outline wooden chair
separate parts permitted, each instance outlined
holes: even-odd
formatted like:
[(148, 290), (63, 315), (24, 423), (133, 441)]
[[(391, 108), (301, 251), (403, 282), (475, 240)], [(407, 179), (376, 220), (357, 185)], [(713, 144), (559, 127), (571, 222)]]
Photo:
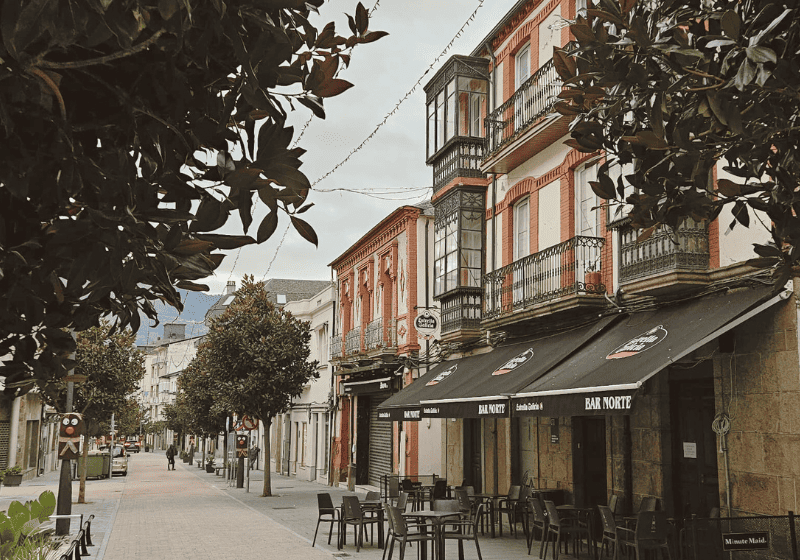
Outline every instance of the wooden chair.
[(660, 550), (666, 552), (666, 557), (671, 560), (671, 555), (668, 537), (668, 525), (666, 513), (662, 511), (640, 511), (637, 516), (636, 526), (634, 530), (621, 527), (617, 529), (621, 535), (627, 535), (626, 539), (622, 541), (625, 547), (634, 550), (636, 560), (642, 560), (644, 552)]
[(503, 514), (505, 513), (508, 518), (511, 534), (515, 533), (517, 502), (520, 496), (521, 486), (517, 485), (512, 485), (509, 489), (507, 496), (499, 499), (495, 510), (499, 526), (499, 534), (502, 538), (503, 532)]
[(343, 496), (343, 507), (344, 511), (342, 521), (343, 528), (342, 531), (342, 544), (346, 544), (346, 529), (347, 525), (353, 525), (356, 542), (357, 553), (363, 545), (364, 525), (372, 526), (380, 522), (378, 516), (365, 516), (357, 496)]
[(567, 548), (570, 540), (573, 542), (573, 555), (578, 556), (580, 539), (583, 535), (587, 538), (587, 542), (591, 544), (591, 538), (587, 525), (581, 522), (577, 519), (561, 519), (558, 511), (554, 502), (547, 499), (544, 503), (548, 518), (548, 522), (547, 537), (545, 549), (545, 557), (549, 546), (551, 537), (553, 537), (554, 551), (554, 560), (557, 560), (559, 556), (562, 542), (564, 542)]
[(613, 559), (617, 560), (619, 556), (619, 552), (621, 545), (621, 541), (613, 511), (610, 506), (598, 506), (603, 529), (601, 545), (601, 554), (608, 555), (612, 544), (613, 546)]
[(420, 545), (425, 547), (427, 542), (434, 543), (435, 535), (433, 532), (412, 531), (411, 529), (417, 528), (425, 524), (407, 524), (405, 518), (403, 518), (402, 513), (397, 507), (386, 504), (385, 507), (389, 523), (389, 534), (382, 558), (383, 559), (388, 549), (388, 556), (387, 560), (391, 560), (395, 543), (400, 541), (400, 560), (404, 559), (405, 548), (407, 544), (413, 542), (424, 543)]
[[(477, 508), (475, 515), (471, 517), (454, 519), (452, 522), (448, 519), (442, 529), (442, 536), (445, 542), (448, 540), (458, 540), (459, 560), (463, 560), (464, 556), (463, 549), (463, 541), (474, 541), (475, 543), (478, 560), (482, 560), (481, 552), (478, 539), (478, 526), (485, 504), (480, 504)], [(450, 509), (439, 509), (439, 511), (461, 511), (460, 505), (457, 500), (442, 500), (434, 502), (434, 507), (445, 508)]]
[(543, 558), (543, 551), (545, 546), (548, 523), (541, 501), (536, 497), (532, 496), (528, 498), (530, 520), (529, 525), (529, 531), (527, 537), (528, 555), (530, 555), (534, 536), (534, 530), (539, 529), (540, 541), (539, 559)]
[[(341, 520), (340, 511), (333, 504), (330, 494), (326, 493), (318, 493), (318, 517), (314, 537), (312, 543), (312, 548), (315, 543), (320, 523), (323, 522), (330, 523), (330, 528), (328, 542), (330, 545), (334, 524), (335, 522), (338, 527)], [(342, 548), (339, 546), (339, 535), (337, 530), (337, 548)]]

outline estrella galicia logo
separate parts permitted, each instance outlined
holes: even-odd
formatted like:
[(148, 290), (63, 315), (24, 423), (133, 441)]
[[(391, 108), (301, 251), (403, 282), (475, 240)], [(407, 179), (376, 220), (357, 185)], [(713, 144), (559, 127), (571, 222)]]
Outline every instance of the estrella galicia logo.
[(655, 346), (667, 337), (668, 331), (661, 325), (652, 329), (635, 337), (618, 347), (606, 356), (607, 360), (625, 358), (639, 354)]
[(454, 365), (438, 374), (435, 378), (426, 383), (426, 386), (433, 386), (437, 384), (451, 375), (457, 370), (458, 364), (454, 364)]
[(530, 348), (511, 359), (495, 370), (492, 374), (492, 376), (497, 376), (505, 374), (515, 369), (528, 361), (532, 358), (534, 353), (532, 348)]

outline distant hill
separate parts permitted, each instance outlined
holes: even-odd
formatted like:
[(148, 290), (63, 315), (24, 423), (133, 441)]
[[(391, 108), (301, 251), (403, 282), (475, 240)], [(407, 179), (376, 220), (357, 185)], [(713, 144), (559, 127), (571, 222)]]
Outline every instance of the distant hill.
[(209, 294), (198, 292), (192, 292), (180, 291), (184, 302), (184, 311), (179, 314), (177, 310), (160, 302), (155, 302), (155, 306), (158, 312), (159, 322), (158, 327), (151, 327), (151, 321), (142, 315), (141, 326), (137, 334), (137, 345), (144, 345), (155, 343), (159, 337), (163, 337), (164, 323), (182, 323), (186, 325), (186, 338), (200, 336), (207, 333), (207, 328), (203, 323), (206, 311), (220, 298), (222, 294)]

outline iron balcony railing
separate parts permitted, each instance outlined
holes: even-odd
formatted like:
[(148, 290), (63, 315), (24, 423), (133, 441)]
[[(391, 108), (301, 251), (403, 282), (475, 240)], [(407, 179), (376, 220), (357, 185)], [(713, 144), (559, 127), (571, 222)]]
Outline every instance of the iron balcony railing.
[(484, 296), (484, 320), (494, 318), (540, 303), (551, 301), (569, 294), (586, 293), (604, 294), (606, 290), (601, 278), (594, 278), (591, 273), (599, 271), (601, 252), (605, 242), (604, 238), (576, 236), (564, 242), (518, 260), (502, 268), (485, 275), (483, 284)]
[(484, 155), (484, 140), (480, 138), (472, 138), (456, 137), (451, 142), (437, 158), (433, 164), (434, 184), (434, 194), (456, 177), (485, 177), (479, 168)]
[(331, 358), (341, 358), (343, 355), (343, 339), (341, 334), (337, 334), (332, 336), (330, 340), (330, 344)]
[(710, 260), (708, 230), (705, 222), (698, 222), (688, 218), (674, 231), (668, 227), (660, 225), (648, 239), (637, 242), (640, 231), (629, 226), (619, 227), (620, 243), (619, 274), (621, 283), (627, 282), (665, 272), (680, 270), (691, 271), (702, 271), (708, 269)]
[(391, 319), (384, 323), (384, 318), (378, 318), (369, 323), (366, 327), (365, 332), (365, 348), (367, 351), (381, 348), (392, 348), (396, 346), (396, 322)]
[(462, 288), (453, 294), (449, 294), (440, 299), (442, 322), (441, 332), (444, 334), (457, 331), (479, 329), (482, 313), (481, 293), (479, 288)]
[(518, 136), (539, 118), (548, 113), (557, 100), (562, 88), (562, 82), (551, 59), (540, 68), (503, 104), (485, 119), (487, 141), (486, 158), (491, 156)]
[(356, 327), (346, 333), (345, 338), (345, 355), (351, 355), (359, 353), (361, 350), (361, 327)]

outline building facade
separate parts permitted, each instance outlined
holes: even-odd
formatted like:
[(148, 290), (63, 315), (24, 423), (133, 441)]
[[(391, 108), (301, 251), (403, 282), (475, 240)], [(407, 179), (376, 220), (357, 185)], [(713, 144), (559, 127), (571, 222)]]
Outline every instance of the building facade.
[(438, 321), (432, 296), (434, 256), (432, 208), (428, 202), (415, 206), (402, 206), (385, 218), (330, 264), (336, 279), (336, 313), (330, 348), (338, 419), (333, 448), (333, 481), (337, 484), (346, 481), (351, 489), (359, 484), (379, 487), (385, 475), (400, 473), (417, 474), (421, 463), (440, 462), (440, 441), (438, 429), (433, 434), (421, 433), (415, 424), (407, 428), (379, 419), (378, 406), (391, 395), (425, 370), (425, 365), (435, 334), (420, 333), (417, 318), (423, 316)]
[[(653, 497), (673, 516), (706, 515), (717, 506), (727, 513), (783, 514), (796, 509), (800, 431), (796, 406), (800, 395), (796, 291), (792, 286), (771, 286), (769, 278), (744, 264), (754, 242), (768, 242), (770, 232), (759, 228), (719, 231), (733, 220), (728, 212), (711, 224), (686, 221), (675, 231), (658, 228), (648, 238), (630, 226), (623, 206), (601, 204), (591, 187), (604, 154), (583, 154), (565, 143), (571, 118), (551, 110), (562, 87), (552, 62), (553, 48), (571, 48), (568, 21), (586, 7), (575, 0), (519, 1), (469, 56), (453, 56), (427, 85), (427, 162), (434, 169), (435, 257), (434, 297), (442, 311), (441, 341), (450, 354), (427, 374), (381, 405), (401, 431), (413, 430), (415, 410), (422, 422), (441, 423), (441, 445), (448, 451), (436, 469), (456, 484), (465, 482), (485, 491), (507, 492), (511, 485), (526, 484), (557, 490), (560, 499), (582, 505), (606, 504), (614, 494), (633, 512), (644, 497)], [(611, 169), (612, 178), (626, 178), (628, 169)]]

